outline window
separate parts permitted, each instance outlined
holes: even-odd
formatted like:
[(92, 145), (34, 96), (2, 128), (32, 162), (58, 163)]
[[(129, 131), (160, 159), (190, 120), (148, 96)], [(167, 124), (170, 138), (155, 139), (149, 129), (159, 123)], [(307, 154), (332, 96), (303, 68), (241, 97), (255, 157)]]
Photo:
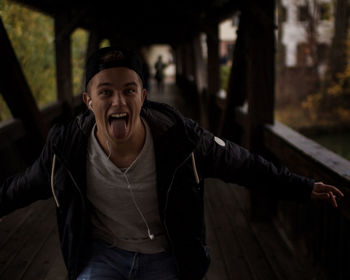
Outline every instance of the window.
[(310, 52), (311, 52), (309, 44), (305, 43), (300, 43), (302, 44), (298, 44), (297, 49), (297, 66), (301, 67), (310, 66), (310, 58), (311, 60)]
[(320, 3), (319, 6), (319, 12), (320, 20), (330, 20), (331, 18), (331, 10), (330, 3)]
[(86, 55), (88, 39), (88, 32), (83, 29), (77, 29), (71, 34), (72, 53), (73, 83), (73, 94), (78, 95), (82, 93), (83, 89), (83, 79), (85, 63), (86, 59)]
[(321, 43), (317, 45), (317, 55), (319, 63), (326, 63), (327, 61), (327, 57), (329, 49), (329, 47), (328, 45), (324, 43)]
[(307, 20), (309, 16), (308, 7), (306, 6), (299, 6), (298, 9), (298, 20), (302, 22), (307, 21)]
[(279, 19), (280, 22), (286, 22), (287, 20), (287, 11), (285, 7), (281, 6), (280, 10)]

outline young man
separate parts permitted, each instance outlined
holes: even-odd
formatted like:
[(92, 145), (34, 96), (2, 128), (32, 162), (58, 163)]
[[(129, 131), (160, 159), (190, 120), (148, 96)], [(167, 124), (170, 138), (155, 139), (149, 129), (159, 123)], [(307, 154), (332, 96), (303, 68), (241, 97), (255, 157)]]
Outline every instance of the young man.
[(337, 206), (336, 197), (344, 196), (337, 188), (291, 173), (285, 167), (278, 168), (271, 163), (231, 142), (222, 140), (201, 128), (193, 121), (185, 118), (169, 105), (146, 101), (146, 92), (143, 86), (142, 64), (134, 54), (113, 48), (105, 48), (97, 51), (88, 61), (86, 68), (86, 91), (82, 96), (89, 110), (70, 123), (57, 125), (52, 128), (46, 144), (38, 160), (21, 175), (10, 178), (0, 185), (0, 217), (37, 200), (53, 196), (57, 206), (58, 225), (62, 251), (70, 279), (182, 279), (202, 279), (209, 265), (208, 251), (206, 246), (203, 210), (203, 180), (208, 177), (213, 177), (265, 192), (275, 197), (305, 201), (312, 198), (329, 200), (333, 207)]

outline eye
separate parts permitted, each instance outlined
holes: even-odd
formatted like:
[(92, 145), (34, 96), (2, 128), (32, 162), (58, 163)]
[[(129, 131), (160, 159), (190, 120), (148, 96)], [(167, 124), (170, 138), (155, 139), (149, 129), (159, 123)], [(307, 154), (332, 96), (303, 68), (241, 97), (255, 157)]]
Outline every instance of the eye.
[(99, 91), (99, 94), (105, 96), (110, 96), (112, 93), (112, 91), (108, 89), (103, 89)]
[(136, 89), (132, 88), (127, 88), (127, 90), (126, 88), (124, 92), (127, 94), (134, 94), (136, 91)]

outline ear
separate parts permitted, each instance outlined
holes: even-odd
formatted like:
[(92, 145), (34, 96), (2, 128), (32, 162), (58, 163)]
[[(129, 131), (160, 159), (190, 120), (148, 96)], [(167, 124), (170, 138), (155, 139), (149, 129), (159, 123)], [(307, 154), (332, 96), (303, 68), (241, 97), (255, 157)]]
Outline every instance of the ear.
[(84, 92), (82, 96), (83, 98), (83, 100), (85, 104), (89, 110), (91, 109), (89, 105), (89, 103), (91, 100), (91, 98), (87, 92)]
[(146, 89), (142, 89), (141, 95), (142, 101), (142, 105), (146, 99), (147, 95), (147, 90)]

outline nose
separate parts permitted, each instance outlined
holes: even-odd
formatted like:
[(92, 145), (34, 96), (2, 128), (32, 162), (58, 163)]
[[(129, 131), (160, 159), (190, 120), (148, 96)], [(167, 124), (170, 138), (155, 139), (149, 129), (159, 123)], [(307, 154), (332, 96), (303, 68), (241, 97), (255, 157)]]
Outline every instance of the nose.
[(118, 107), (119, 106), (126, 105), (126, 103), (125, 96), (122, 94), (123, 93), (118, 91), (118, 92), (115, 93), (113, 97), (113, 105)]

